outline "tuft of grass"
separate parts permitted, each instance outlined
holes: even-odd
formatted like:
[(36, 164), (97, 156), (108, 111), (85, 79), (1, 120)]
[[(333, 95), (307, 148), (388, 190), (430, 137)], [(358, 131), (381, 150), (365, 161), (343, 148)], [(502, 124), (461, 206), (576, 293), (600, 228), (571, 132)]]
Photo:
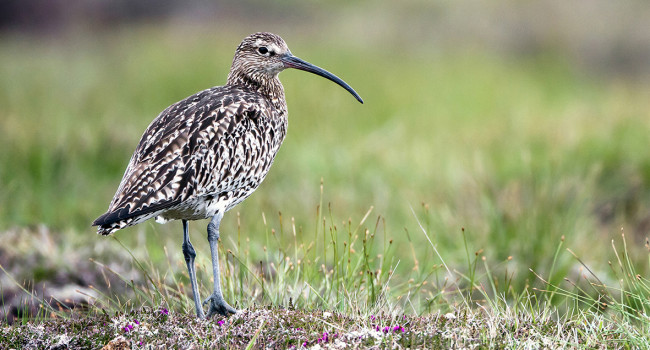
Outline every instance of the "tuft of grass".
[[(579, 319), (586, 323), (601, 322), (605, 320), (613, 326), (615, 332), (633, 348), (650, 348), (647, 335), (650, 330), (650, 281), (637, 272), (637, 267), (631, 263), (625, 234), (621, 232), (620, 243), (616, 244), (615, 240), (612, 240), (612, 253), (616, 260), (607, 261), (615, 278), (612, 285), (605, 282), (579, 257), (570, 249), (566, 249), (581, 265), (584, 269), (575, 279), (565, 278), (565, 286), (553, 285), (539, 277), (553, 289), (549, 293), (562, 295), (566, 303), (570, 305), (570, 311), (578, 314)], [(647, 239), (645, 245), (647, 258), (650, 264), (650, 249)]]

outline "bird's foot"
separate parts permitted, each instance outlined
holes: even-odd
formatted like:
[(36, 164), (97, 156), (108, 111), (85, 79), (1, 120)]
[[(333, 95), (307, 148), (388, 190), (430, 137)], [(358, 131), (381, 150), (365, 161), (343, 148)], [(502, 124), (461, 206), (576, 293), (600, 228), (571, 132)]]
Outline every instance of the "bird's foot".
[(207, 318), (210, 318), (216, 314), (222, 315), (227, 317), (238, 312), (238, 310), (229, 305), (223, 298), (220, 294), (214, 293), (208, 297), (203, 303), (203, 305), (209, 304), (209, 310), (208, 308)]

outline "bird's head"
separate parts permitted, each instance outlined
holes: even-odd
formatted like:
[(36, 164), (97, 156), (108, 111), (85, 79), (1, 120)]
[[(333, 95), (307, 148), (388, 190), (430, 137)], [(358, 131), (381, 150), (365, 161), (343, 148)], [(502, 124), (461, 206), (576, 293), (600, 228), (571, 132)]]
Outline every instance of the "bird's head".
[(359, 102), (364, 103), (360, 97), (351, 87), (338, 77), (293, 55), (284, 40), (277, 35), (271, 33), (261, 32), (250, 35), (243, 40), (236, 50), (228, 80), (230, 84), (236, 82), (261, 86), (264, 86), (276, 81), (279, 73), (288, 68), (293, 68), (313, 73), (319, 75), (332, 81), (343, 87), (355, 97)]
[(255, 33), (245, 38), (241, 43), (237, 49), (233, 60), (232, 71), (236, 70), (242, 73), (252, 80), (257, 81), (266, 80), (276, 78), (279, 73), (286, 68), (281, 57), (292, 54), (282, 38), (272, 33)]

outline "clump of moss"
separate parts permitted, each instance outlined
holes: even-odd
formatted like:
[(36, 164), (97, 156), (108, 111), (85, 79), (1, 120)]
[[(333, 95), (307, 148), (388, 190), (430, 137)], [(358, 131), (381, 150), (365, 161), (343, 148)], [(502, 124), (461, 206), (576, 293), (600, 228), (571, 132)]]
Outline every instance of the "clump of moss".
[(602, 319), (588, 319), (556, 320), (549, 316), (507, 312), (494, 314), (483, 311), (479, 312), (464, 311), (426, 316), (400, 315), (347, 315), (325, 311), (311, 311), (264, 307), (245, 310), (229, 318), (198, 319), (192, 315), (174, 313), (162, 307), (157, 309), (147, 308), (127, 313), (106, 314), (98, 313), (94, 316), (69, 319), (60, 318), (0, 328), (0, 343), (12, 348), (101, 348), (110, 344), (109, 348), (117, 348), (117, 344), (127, 344), (130, 349), (166, 348), (244, 348), (252, 343), (257, 348), (274, 349), (379, 347), (384, 348), (453, 347), (471, 348), (496, 345), (516, 348), (536, 344), (547, 347), (611, 345), (615, 347), (624, 346), (625, 342), (617, 332), (616, 326)]

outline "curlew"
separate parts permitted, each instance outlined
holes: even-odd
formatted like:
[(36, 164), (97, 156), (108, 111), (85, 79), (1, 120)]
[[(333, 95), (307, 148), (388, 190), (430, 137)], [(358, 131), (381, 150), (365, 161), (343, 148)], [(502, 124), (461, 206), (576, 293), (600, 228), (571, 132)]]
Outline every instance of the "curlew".
[[(238, 312), (224, 300), (221, 289), (218, 256), (219, 226), (224, 214), (253, 193), (266, 176), (285, 137), (288, 123), (284, 89), (277, 75), (286, 68), (293, 68), (313, 73), (337, 83), (362, 103), (362, 99), (351, 87), (338, 77), (293, 55), (282, 38), (270, 33), (255, 33), (245, 38), (236, 50), (226, 85), (206, 89), (172, 105), (159, 114), (147, 128), (131, 158), (116, 193), (109, 206), (108, 211), (93, 222), (99, 234), (106, 235), (153, 218), (163, 223), (169, 220), (182, 220), (183, 228), (182, 251), (187, 265), (197, 316), (204, 319), (205, 315), (202, 305), (208, 305), (207, 317), (219, 314), (226, 316)], [(210, 247), (214, 280), (214, 292), (201, 304), (197, 286), (194, 262), (196, 253), (189, 239), (188, 220), (196, 220), (212, 218), (207, 227), (207, 239)]]

